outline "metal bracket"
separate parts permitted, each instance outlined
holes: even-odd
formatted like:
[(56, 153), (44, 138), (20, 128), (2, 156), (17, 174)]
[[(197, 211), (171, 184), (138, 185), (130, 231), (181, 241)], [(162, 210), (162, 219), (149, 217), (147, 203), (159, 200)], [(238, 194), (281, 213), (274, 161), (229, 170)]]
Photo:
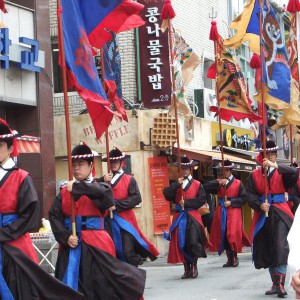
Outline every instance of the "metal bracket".
[(144, 147), (147, 146), (147, 147), (152, 145), (152, 132), (153, 128), (149, 128), (149, 144), (146, 144), (142, 141), (140, 141), (140, 150), (144, 150)]

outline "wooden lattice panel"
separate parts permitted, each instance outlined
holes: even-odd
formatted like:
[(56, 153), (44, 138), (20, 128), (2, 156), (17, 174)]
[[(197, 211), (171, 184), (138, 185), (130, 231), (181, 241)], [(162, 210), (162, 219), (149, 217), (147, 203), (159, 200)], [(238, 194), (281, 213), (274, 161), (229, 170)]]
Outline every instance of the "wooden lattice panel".
[(176, 126), (174, 117), (170, 115), (167, 113), (159, 113), (158, 117), (154, 118), (154, 126), (152, 135), (153, 143), (157, 145), (161, 148), (164, 148), (172, 146), (176, 141)]

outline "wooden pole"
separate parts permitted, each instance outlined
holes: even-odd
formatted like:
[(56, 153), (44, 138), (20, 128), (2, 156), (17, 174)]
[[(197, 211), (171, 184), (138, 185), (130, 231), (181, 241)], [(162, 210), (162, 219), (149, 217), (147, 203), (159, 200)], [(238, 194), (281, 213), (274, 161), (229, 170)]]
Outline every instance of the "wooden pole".
[[(69, 108), (68, 94), (67, 81), (67, 76), (65, 56), (64, 45), (63, 29), (62, 20), (62, 10), (61, 1), (57, 0), (58, 25), (58, 32), (60, 47), (60, 52), (62, 75), (63, 87), (64, 99), (65, 119), (66, 129), (67, 149), (68, 163), (69, 181), (73, 180), (72, 162), (71, 153), (71, 142), (70, 131)], [(76, 224), (75, 217), (74, 200), (72, 195), (70, 192), (71, 202), (71, 211), (72, 231), (72, 235), (76, 237)]]
[[(172, 93), (174, 106), (176, 131), (176, 135), (178, 154), (178, 158), (177, 156), (178, 161), (179, 175), (180, 179), (182, 177), (181, 158), (181, 154), (180, 143), (179, 134), (178, 113), (177, 103), (178, 101), (175, 93), (176, 89), (176, 85), (174, 75), (174, 55), (173, 42), (172, 23), (170, 18), (168, 18), (168, 28), (169, 46), (169, 50), (171, 57), (171, 68), (172, 88)], [(183, 197), (183, 190), (181, 185), (181, 199), (184, 200)], [(182, 206), (182, 210), (184, 210), (184, 203)]]
[[(110, 148), (109, 138), (108, 136), (109, 134), (108, 127), (105, 132), (106, 149), (107, 163), (107, 171), (109, 174), (111, 170), (110, 163), (110, 157), (109, 152), (110, 152), (109, 148)], [(105, 74), (104, 58), (103, 51), (103, 47), (100, 51), (101, 59), (101, 73), (102, 85), (105, 91), (105, 86), (104, 82), (105, 78), (104, 74)], [(113, 216), (113, 211), (110, 211), (110, 217), (112, 220)], [(110, 181), (109, 184), (111, 185)]]
[[(224, 178), (224, 147), (222, 131), (222, 124), (220, 114), (221, 107), (219, 98), (219, 94), (218, 83), (219, 77), (217, 74), (216, 79), (216, 85), (215, 89), (216, 97), (218, 105), (218, 117), (219, 133), (220, 145), (221, 153), (222, 175)], [(214, 46), (215, 62), (217, 68), (218, 59), (217, 56), (217, 42), (219, 41), (214, 41)], [(224, 185), (224, 202), (228, 201), (227, 200), (226, 185)]]
[[(260, 83), (261, 89), (262, 114), (262, 123), (263, 129), (262, 127), (263, 139), (262, 143), (263, 149), (263, 157), (266, 158), (266, 117), (265, 96), (265, 88), (263, 83), (264, 73), (264, 61), (265, 61), (263, 53), (262, 38), (262, 23), (263, 19), (262, 17), (263, 1), (261, 1), (260, 4), (260, 14), (259, 18), (260, 26), (260, 55), (261, 67), (260, 65), (261, 73), (261, 79)], [(264, 168), (264, 185), (265, 199), (265, 203), (268, 204), (268, 185), (267, 174), (267, 170), (268, 169)], [(265, 212), (266, 217), (268, 217), (268, 212)]]
[[(224, 176), (224, 148), (223, 141), (222, 128), (222, 124), (220, 114), (221, 108), (219, 96), (218, 82), (219, 78), (217, 71), (216, 74), (216, 79), (215, 77), (216, 84), (215, 89), (216, 97), (218, 105), (218, 115), (219, 135), (221, 151), (222, 176)], [(217, 31), (213, 34), (218, 36), (210, 37), (214, 42), (214, 48), (215, 64), (217, 70), (218, 62), (218, 56), (217, 58), (218, 53), (217, 50), (219, 38)], [(212, 21), (212, 23), (217, 16), (217, 12), (214, 12), (214, 8), (212, 6), (212, 11), (209, 15), (209, 17)], [(226, 186), (225, 184), (224, 189), (224, 194), (225, 194), (224, 198), (225, 198), (224, 202), (227, 201)], [(211, 28), (211, 33), (213, 32)], [(213, 22), (212, 25), (213, 27)]]

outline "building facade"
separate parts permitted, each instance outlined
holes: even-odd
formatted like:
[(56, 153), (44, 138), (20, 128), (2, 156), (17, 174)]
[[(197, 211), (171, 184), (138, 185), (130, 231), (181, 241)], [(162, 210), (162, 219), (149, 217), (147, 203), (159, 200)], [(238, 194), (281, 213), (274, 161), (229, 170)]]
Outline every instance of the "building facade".
[(31, 173), (41, 204), (41, 217), (46, 215), (51, 202), (55, 195), (55, 171), (54, 148), (53, 105), (52, 61), (51, 56), (46, 54), (51, 53), (51, 48), (49, 16), (49, 8), (43, 1), (13, 0), (5, 3), (8, 13), (0, 12), (0, 28), (1, 32), (0, 39), (1, 48), (0, 87), (0, 117), (6, 120), (12, 128), (17, 130), (22, 135), (28, 135), (40, 138), (41, 153), (22, 153), (18, 158), (18, 165)]
[[(166, 252), (168, 247), (167, 242), (163, 240), (162, 232), (158, 234), (155, 228), (155, 202), (150, 179), (149, 158), (156, 157), (164, 157), (168, 165), (168, 180), (176, 180), (178, 173), (172, 164), (176, 158), (176, 144), (171, 132), (163, 128), (160, 124), (169, 122), (168, 107), (159, 107), (147, 109), (143, 106), (142, 87), (148, 79), (140, 76), (139, 66), (145, 69), (146, 65), (140, 66), (141, 51), (147, 51), (147, 44), (143, 45), (139, 39), (137, 30), (132, 30), (118, 35), (119, 39), (119, 47), (122, 64), (122, 86), (129, 122), (120, 121), (116, 117), (108, 129), (110, 148), (116, 146), (131, 156), (127, 164), (128, 172), (134, 174), (140, 188), (143, 200), (143, 204), (135, 209), (138, 221), (142, 230), (151, 241), (155, 243), (162, 254)], [(199, 167), (194, 175), (199, 179), (206, 178), (214, 176), (213, 166), (220, 163), (221, 157), (218, 151), (211, 151), (220, 145), (220, 134), (217, 128), (217, 120), (209, 110), (209, 106), (215, 103), (215, 82), (206, 78), (206, 72), (214, 61), (214, 53), (213, 42), (208, 39), (212, 20), (217, 21), (219, 33), (225, 38), (231, 34), (228, 30), (228, 26), (231, 20), (241, 12), (245, 1), (227, 0), (195, 1), (191, 0), (183, 1), (173, 0), (172, 4), (176, 13), (173, 23), (175, 29), (179, 30), (186, 41), (200, 57), (200, 63), (194, 72), (193, 78), (185, 90), (186, 98), (194, 113), (192, 131), (185, 130), (186, 125), (183, 116), (179, 114), (180, 140), (180, 146), (185, 154), (199, 161)], [(64, 109), (60, 75), (57, 62), (58, 58), (57, 35), (56, 1), (50, 0), (50, 30), (51, 34), (54, 78), (54, 94), (53, 101), (54, 111), (56, 172), (56, 182), (68, 178), (66, 157)], [(69, 91), (69, 99), (72, 147), (81, 140), (85, 141), (92, 149), (105, 156), (106, 149), (105, 138), (96, 139), (92, 123), (88, 114), (80, 114), (85, 108), (85, 104), (75, 91)], [(258, 134), (258, 126), (246, 120), (238, 121), (233, 120), (229, 122), (223, 122), (224, 136), (231, 136), (227, 141), (227, 148), (233, 148), (251, 150), (255, 148), (254, 140)], [(247, 47), (243, 46), (237, 54), (244, 73), (251, 98), (255, 92), (254, 87), (254, 74), (249, 65), (251, 54)], [(240, 176), (243, 181), (255, 166), (248, 155), (248, 161), (235, 155), (227, 157), (233, 160), (241, 168)], [(98, 177), (106, 173), (107, 165), (101, 162), (101, 158), (97, 158), (96, 167)], [(248, 230), (251, 218), (250, 209), (245, 208), (245, 226)], [(154, 8), (159, 1), (137, 1)], [(174, 124), (170, 120), (172, 129)], [(163, 58), (168, 61), (168, 57)]]

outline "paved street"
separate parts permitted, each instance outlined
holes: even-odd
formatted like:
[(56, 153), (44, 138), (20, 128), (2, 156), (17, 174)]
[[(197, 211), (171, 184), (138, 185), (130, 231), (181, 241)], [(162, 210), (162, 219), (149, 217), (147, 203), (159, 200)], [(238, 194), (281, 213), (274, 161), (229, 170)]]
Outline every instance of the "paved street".
[[(271, 284), (268, 270), (256, 270), (253, 266), (250, 253), (239, 254), (240, 262), (239, 268), (223, 268), (222, 265), (226, 260), (225, 254), (220, 256), (209, 254), (208, 258), (198, 260), (198, 266), (199, 274), (198, 278), (182, 280), (180, 278), (183, 273), (183, 265), (166, 265), (166, 258), (160, 258), (154, 262), (147, 262), (142, 266), (147, 272), (147, 276), (146, 287), (144, 295), (144, 300), (177, 300), (181, 299), (198, 300), (249, 300), (253, 299), (257, 300), (264, 299), (264, 300), (279, 299), (277, 295), (273, 296), (268, 296), (264, 295), (265, 291), (270, 288)], [(285, 299), (295, 299), (294, 294), (291, 288), (287, 288), (289, 294)]]

